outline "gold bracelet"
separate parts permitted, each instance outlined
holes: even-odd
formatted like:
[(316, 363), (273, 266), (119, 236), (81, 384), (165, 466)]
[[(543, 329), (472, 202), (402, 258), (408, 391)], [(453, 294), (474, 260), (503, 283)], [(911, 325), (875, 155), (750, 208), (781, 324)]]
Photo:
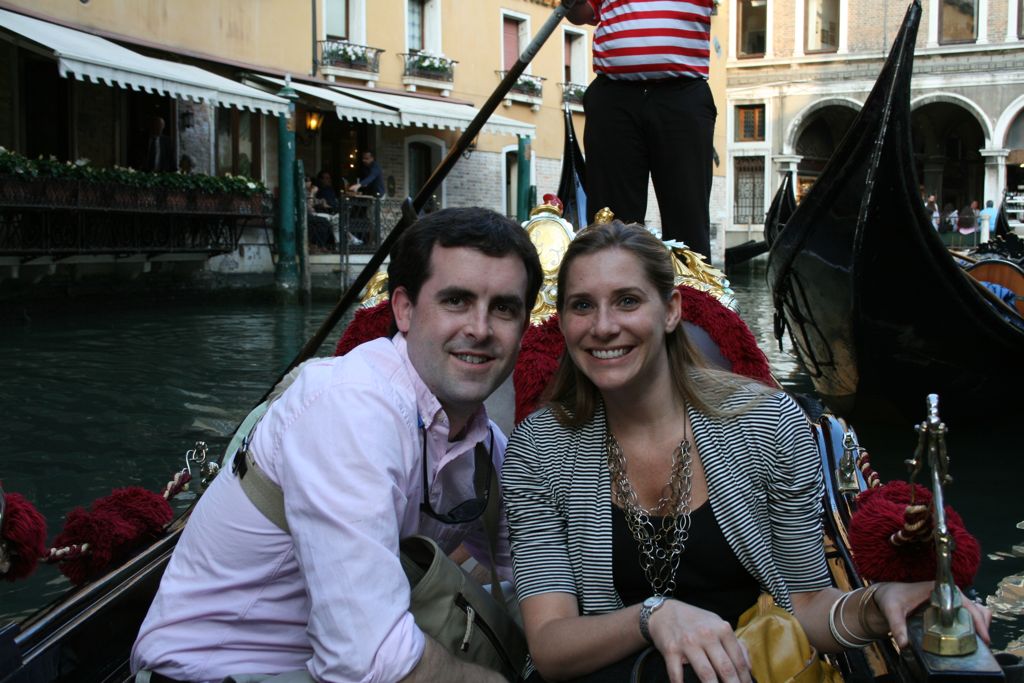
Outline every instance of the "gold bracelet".
[(868, 624), (866, 616), (869, 602), (874, 602), (881, 614), (881, 609), (875, 600), (875, 594), (882, 583), (875, 583), (864, 590), (858, 604), (858, 621), (865, 634), (872, 635), (873, 631)]

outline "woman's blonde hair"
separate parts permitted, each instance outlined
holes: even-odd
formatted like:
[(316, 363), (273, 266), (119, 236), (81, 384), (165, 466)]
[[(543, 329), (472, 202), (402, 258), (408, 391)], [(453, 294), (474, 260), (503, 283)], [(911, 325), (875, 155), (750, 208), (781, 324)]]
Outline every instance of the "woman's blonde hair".
[[(721, 406), (726, 399), (745, 389), (752, 400), (769, 392), (769, 388), (749, 378), (712, 367), (687, 337), (681, 323), (664, 338), (674, 391), (686, 403), (692, 405), (703, 414), (716, 417), (738, 414), (749, 408), (752, 402), (748, 401), (736, 410), (725, 410)], [(557, 285), (556, 307), (559, 315), (564, 315), (566, 282), (569, 270), (577, 258), (607, 249), (622, 249), (638, 259), (649, 282), (667, 304), (674, 288), (673, 256), (661, 241), (642, 226), (614, 220), (608, 223), (595, 224), (580, 232), (569, 245), (560, 266)], [(582, 426), (592, 418), (600, 399), (600, 392), (572, 360), (568, 352), (563, 352), (558, 367), (545, 396), (557, 418), (564, 425), (575, 428)]]

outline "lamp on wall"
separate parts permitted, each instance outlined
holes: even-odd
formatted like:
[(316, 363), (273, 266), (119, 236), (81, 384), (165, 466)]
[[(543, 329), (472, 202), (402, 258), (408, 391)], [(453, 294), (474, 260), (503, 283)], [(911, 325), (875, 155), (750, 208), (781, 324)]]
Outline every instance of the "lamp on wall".
[(307, 133), (315, 134), (320, 131), (323, 121), (323, 114), (320, 112), (311, 110), (306, 113), (305, 121)]

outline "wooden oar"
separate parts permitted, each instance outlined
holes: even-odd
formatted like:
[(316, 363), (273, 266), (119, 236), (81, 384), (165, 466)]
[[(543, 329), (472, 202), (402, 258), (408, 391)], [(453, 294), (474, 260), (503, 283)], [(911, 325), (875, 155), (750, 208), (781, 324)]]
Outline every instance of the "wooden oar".
[[(310, 338), (284, 371), (278, 381), (296, 366), (314, 355), (333, 328), (355, 302), (363, 289), (389, 254), (393, 245), (408, 226), (415, 222), (419, 212), (439, 187), (452, 168), (483, 127), (490, 116), (501, 102), (568, 11), (578, 0), (562, 0), (528, 45), (471, 122), (429, 178), (419, 190), (414, 199), (406, 199), (402, 208), (402, 217), (382, 242), (355, 280), (351, 283), (315, 334)], [(271, 387), (259, 402), (266, 399)]]

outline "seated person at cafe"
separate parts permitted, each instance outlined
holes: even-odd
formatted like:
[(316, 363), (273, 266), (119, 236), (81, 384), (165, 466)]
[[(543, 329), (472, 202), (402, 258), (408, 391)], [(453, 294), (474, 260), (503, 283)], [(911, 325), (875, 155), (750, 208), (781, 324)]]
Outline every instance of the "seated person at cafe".
[(337, 213), (339, 208), (339, 202), (337, 194), (333, 188), (331, 175), (327, 170), (322, 170), (317, 174), (315, 184), (316, 190), (314, 208), (317, 212), (326, 213)]

